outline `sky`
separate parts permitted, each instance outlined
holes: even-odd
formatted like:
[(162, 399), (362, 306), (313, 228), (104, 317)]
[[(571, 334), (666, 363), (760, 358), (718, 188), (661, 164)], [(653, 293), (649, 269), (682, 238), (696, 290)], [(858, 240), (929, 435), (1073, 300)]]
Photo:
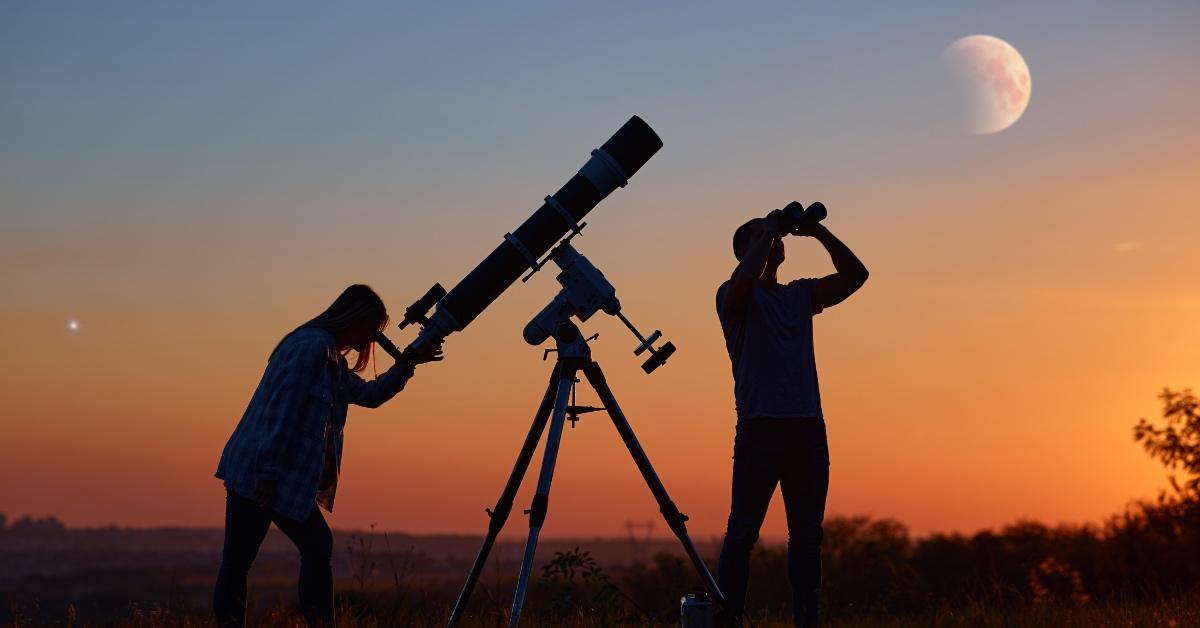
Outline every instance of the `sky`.
[[(600, 314), (583, 325), (635, 431), (697, 539), (720, 535), (728, 510), (734, 416), (731, 372), (714, 309), (714, 291), (735, 267), (729, 240), (738, 224), (792, 201), (826, 203), (829, 227), (870, 267), (871, 279), (857, 295), (815, 318), (817, 358), (831, 451), (829, 514), (894, 517), (918, 533), (979, 530), (1029, 518), (1051, 523), (1093, 523), (1167, 487), (1165, 472), (1132, 441), (1132, 425), (1159, 414), (1159, 390), (1200, 386), (1200, 271), (1198, 195), (1200, 8), (1192, 2), (930, 3), (605, 3), (441, 4), (13, 2), (0, 4), (0, 439), (0, 510), (10, 516), (56, 514), (69, 525), (220, 526), (224, 488), (211, 475), (277, 340), (355, 282), (371, 284), (396, 318), (435, 281), (451, 288), (586, 161), (588, 154), (634, 113), (654, 127), (666, 145), (631, 181), (596, 208), (577, 247), (613, 281), (628, 317), (680, 348), (667, 365), (647, 377), (620, 322)], [(446, 340), (446, 362), (421, 367), (405, 391), (380, 409), (351, 408), (334, 527), (481, 534), (537, 405), (551, 364), (521, 339), (521, 328), (557, 291), (551, 272), (510, 288), (468, 328)], [(624, 535), (626, 522), (658, 519), (655, 504), (610, 424), (591, 414), (564, 435), (544, 535)], [(974, 136), (957, 127), (941, 52), (949, 43), (969, 34), (991, 34), (1016, 46), (1030, 67), (1033, 95), (1021, 120), (999, 134)], [(790, 240), (781, 279), (823, 276), (833, 268), (815, 240)], [(786, 531), (778, 497), (762, 532), (777, 539)], [(391, 329), (392, 339), (406, 344), (413, 331)], [(523, 535), (525, 524), (514, 516), (507, 532)], [(517, 501), (529, 503), (532, 476)]]

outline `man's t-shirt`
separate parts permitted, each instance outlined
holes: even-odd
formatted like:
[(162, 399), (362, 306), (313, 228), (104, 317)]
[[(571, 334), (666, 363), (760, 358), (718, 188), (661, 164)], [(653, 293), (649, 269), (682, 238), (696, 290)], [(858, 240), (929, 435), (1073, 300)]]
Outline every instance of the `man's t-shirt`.
[(796, 418), (802, 417), (823, 418), (815, 361), (812, 327), (813, 308), (812, 295), (816, 279), (801, 279), (785, 284), (756, 284), (750, 301), (740, 316), (725, 312), (725, 296), (730, 281), (721, 284), (717, 292), (716, 304), (734, 374), (736, 411), (739, 418), (759, 417)]

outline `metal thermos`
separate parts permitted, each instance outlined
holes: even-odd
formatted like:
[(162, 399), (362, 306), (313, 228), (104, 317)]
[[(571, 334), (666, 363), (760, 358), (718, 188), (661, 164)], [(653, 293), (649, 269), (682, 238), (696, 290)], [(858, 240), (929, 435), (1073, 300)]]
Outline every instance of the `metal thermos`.
[(716, 619), (714, 605), (706, 593), (689, 593), (681, 598), (681, 628), (716, 628)]

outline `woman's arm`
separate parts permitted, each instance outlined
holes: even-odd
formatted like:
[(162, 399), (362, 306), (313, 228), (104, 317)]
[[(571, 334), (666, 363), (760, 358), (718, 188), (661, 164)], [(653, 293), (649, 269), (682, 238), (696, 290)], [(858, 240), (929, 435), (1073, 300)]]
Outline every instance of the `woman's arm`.
[(402, 390), (415, 371), (415, 365), (405, 362), (398, 362), (391, 368), (374, 380), (366, 381), (352, 371), (346, 370), (344, 375), (346, 399), (348, 403), (371, 408), (378, 407), (393, 397)]
[(426, 346), (409, 359), (399, 361), (390, 369), (373, 381), (365, 381), (355, 373), (347, 370), (345, 389), (347, 402), (353, 404), (371, 408), (378, 407), (393, 397), (402, 390), (415, 371), (415, 365), (442, 360), (442, 342)]

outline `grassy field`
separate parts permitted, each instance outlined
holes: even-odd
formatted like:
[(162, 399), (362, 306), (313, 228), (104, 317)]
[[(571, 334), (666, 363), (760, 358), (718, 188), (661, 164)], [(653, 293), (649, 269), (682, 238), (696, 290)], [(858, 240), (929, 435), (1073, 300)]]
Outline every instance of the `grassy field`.
[[(827, 627), (922, 627), (1127, 626), (1200, 627), (1200, 525), (1200, 505), (1190, 502), (1154, 504), (1133, 512), (1102, 527), (1050, 527), (1028, 521), (974, 534), (912, 539), (898, 522), (857, 517), (828, 519), (823, 554), (823, 597)], [(62, 534), (57, 546), (0, 555), (0, 606), (0, 626), (213, 626), (209, 611), (216, 566), (208, 549), (219, 535), (215, 532), (180, 550), (149, 532), (134, 536), (130, 550), (112, 540), (90, 550), (76, 535)], [(603, 562), (584, 548), (556, 550), (533, 572), (522, 624), (529, 627), (679, 626), (679, 597), (698, 583), (696, 573), (682, 556), (664, 551), (631, 563)], [(444, 625), (462, 584), (458, 570), (465, 569), (464, 558), (405, 544), (393, 546), (386, 534), (379, 537), (350, 534), (337, 558), (339, 626), (379, 628)], [(303, 626), (293, 611), (297, 566), (293, 549), (280, 545), (255, 566), (251, 579), (251, 626)], [(787, 552), (783, 546), (762, 545), (751, 555), (750, 626), (780, 627), (789, 625), (791, 592), (787, 579)], [(515, 584), (515, 566), (498, 559), (484, 572), (470, 604), (463, 628), (505, 626)], [(4, 575), (22, 564), (25, 575)], [(55, 573), (38, 566), (71, 567)]]
[[(1113, 604), (1085, 604), (1077, 606), (1038, 604), (1014, 608), (999, 608), (982, 604), (905, 616), (869, 615), (830, 618), (824, 625), (830, 628), (916, 628), (933, 627), (1008, 628), (1075, 627), (1082, 628), (1149, 627), (1182, 628), (1200, 626), (1200, 600), (1199, 596)], [(201, 611), (176, 613), (163, 609), (131, 609), (127, 616), (116, 621), (92, 624), (68, 611), (59, 621), (43, 617), (36, 622), (10, 617), (8, 626), (66, 626), (71, 628), (94, 625), (113, 626), (123, 628), (207, 628), (215, 625), (211, 617)], [(416, 615), (409, 609), (375, 610), (342, 603), (338, 624), (344, 628), (375, 628), (444, 626), (447, 610), (426, 609)], [(678, 626), (678, 620), (665, 618), (657, 620), (618, 618), (582, 611), (568, 615), (547, 616), (531, 608), (521, 624), (533, 628), (565, 627), (572, 628), (663, 627)], [(301, 627), (305, 625), (299, 616), (281, 605), (267, 612), (251, 614), (252, 624), (274, 628)], [(464, 619), (463, 628), (493, 628), (505, 625), (505, 612), (498, 608)], [(791, 623), (781, 618), (759, 617), (746, 625), (750, 628), (786, 628)]]

